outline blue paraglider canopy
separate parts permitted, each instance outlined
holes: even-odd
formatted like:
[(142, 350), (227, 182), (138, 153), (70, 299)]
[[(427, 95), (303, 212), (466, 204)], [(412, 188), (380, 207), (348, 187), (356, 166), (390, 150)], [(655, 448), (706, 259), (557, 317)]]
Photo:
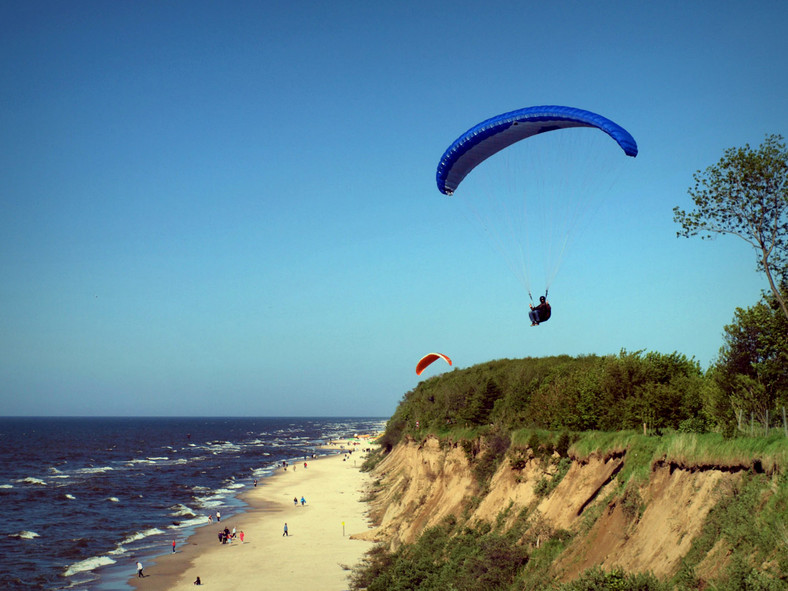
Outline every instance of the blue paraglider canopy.
[(445, 195), (452, 195), (464, 178), (479, 164), (494, 154), (523, 139), (554, 130), (577, 127), (588, 127), (597, 128), (606, 133), (617, 142), (626, 155), (634, 157), (638, 152), (637, 144), (631, 134), (614, 122), (596, 113), (571, 107), (561, 106), (534, 106), (502, 114), (482, 122), (467, 131), (454, 141), (444, 153), (438, 165), (436, 177), (438, 188)]

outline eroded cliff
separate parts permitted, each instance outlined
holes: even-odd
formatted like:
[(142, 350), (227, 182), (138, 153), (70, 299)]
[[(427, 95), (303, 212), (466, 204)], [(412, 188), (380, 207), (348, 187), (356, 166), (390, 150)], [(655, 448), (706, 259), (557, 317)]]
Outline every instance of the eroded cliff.
[[(467, 446), (429, 436), (421, 441), (407, 440), (401, 442), (373, 469), (376, 481), (371, 499), (371, 517), (376, 526), (361, 537), (382, 542), (392, 551), (415, 540), (426, 528), (440, 524), (448, 515), (468, 523), (488, 522), (504, 529), (523, 524), (527, 533), (518, 542), (535, 548), (558, 536), (567, 543), (550, 565), (551, 577), (568, 582), (589, 567), (621, 568), (628, 572), (649, 572), (666, 581), (679, 571), (713, 508), (736, 492), (746, 471), (746, 466), (695, 467), (657, 461), (649, 462), (643, 475), (622, 477), (635, 452), (624, 450), (585, 457), (536, 457), (532, 451), (507, 452), (488, 481), (479, 481), (477, 457), (484, 457), (485, 449), (470, 451)], [(731, 551), (722, 539), (701, 548), (702, 556), (693, 556), (693, 576), (706, 580), (714, 580), (727, 563)], [(757, 566), (767, 570), (777, 568), (778, 560), (773, 559)]]

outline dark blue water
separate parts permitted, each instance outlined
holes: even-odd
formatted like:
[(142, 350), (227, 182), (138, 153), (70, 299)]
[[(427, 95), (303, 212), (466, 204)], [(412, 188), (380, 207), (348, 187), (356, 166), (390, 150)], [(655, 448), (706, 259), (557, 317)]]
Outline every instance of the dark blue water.
[(382, 430), (386, 420), (373, 418), (0, 418), (0, 499), (4, 524), (0, 542), (0, 589), (38, 590), (67, 589), (91, 591), (128, 588), (125, 582), (134, 572), (134, 561), (160, 554), (173, 539), (183, 541), (195, 526), (207, 523), (207, 515), (220, 510), (225, 517), (244, 509), (237, 495), (253, 485), (253, 480), (270, 475), (281, 461), (325, 453), (316, 448), (327, 440)]

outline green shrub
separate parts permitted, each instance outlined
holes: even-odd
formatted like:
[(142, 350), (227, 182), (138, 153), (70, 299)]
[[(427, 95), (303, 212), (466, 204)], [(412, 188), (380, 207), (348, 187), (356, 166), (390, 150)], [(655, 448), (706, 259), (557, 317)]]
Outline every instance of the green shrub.
[(606, 571), (599, 567), (594, 567), (585, 571), (575, 580), (560, 587), (560, 591), (668, 591), (669, 586), (661, 582), (651, 573), (628, 573), (618, 568)]

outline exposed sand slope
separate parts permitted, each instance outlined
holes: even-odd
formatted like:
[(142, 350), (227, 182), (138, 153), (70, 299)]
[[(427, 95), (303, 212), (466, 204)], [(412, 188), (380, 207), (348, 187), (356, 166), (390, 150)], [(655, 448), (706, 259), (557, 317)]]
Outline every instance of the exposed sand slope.
[[(473, 502), (469, 519), (494, 522), (503, 509), (508, 509), (507, 523), (511, 525), (524, 509), (538, 527), (541, 540), (559, 528), (580, 533), (589, 514), (595, 517), (588, 533), (576, 537), (555, 566), (557, 576), (567, 581), (589, 566), (620, 567), (632, 572), (652, 571), (660, 578), (674, 573), (702, 526), (703, 520), (719, 499), (719, 491), (736, 483), (741, 476), (736, 471), (709, 469), (695, 470), (655, 465), (648, 481), (633, 489), (634, 506), (623, 506), (619, 484), (615, 477), (626, 461), (625, 452), (573, 462), (568, 472), (550, 494), (540, 499), (534, 490), (541, 479), (550, 479), (555, 470), (534, 458), (529, 458), (522, 470), (513, 470), (508, 460), (499, 466), (484, 497)], [(372, 515), (379, 525), (362, 537), (387, 542), (392, 549), (413, 540), (427, 527), (437, 524), (447, 515), (462, 516), (473, 496), (481, 494), (462, 447), (442, 446), (432, 437), (423, 442), (402, 442), (375, 468), (374, 477), (380, 480), (379, 491), (372, 503)], [(717, 562), (708, 557), (706, 566), (709, 577), (714, 575)]]

